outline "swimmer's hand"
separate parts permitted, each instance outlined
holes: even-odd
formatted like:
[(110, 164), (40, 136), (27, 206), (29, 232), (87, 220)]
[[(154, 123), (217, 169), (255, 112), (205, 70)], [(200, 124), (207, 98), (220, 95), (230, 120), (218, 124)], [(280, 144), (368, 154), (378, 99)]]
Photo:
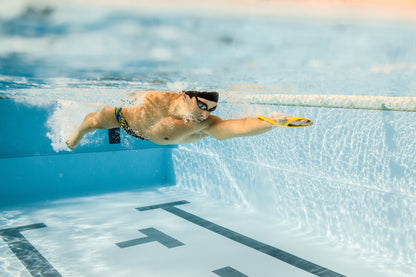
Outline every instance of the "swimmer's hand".
[(304, 127), (313, 125), (315, 123), (311, 120), (306, 118), (298, 117), (294, 117), (287, 115), (281, 114), (277, 114), (279, 115), (273, 115), (273, 116), (269, 118), (262, 116), (258, 116), (258, 118), (270, 123), (276, 125), (280, 127)]

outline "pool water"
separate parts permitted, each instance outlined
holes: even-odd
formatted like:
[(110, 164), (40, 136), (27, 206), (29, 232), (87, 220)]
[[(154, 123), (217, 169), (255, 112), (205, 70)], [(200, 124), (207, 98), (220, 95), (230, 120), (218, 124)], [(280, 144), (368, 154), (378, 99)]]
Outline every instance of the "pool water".
[[(0, 276), (29, 276), (49, 272), (50, 276), (295, 276), (412, 276), (416, 275), (416, 113), (402, 112), (255, 105), (241, 101), (246, 94), (333, 94), (406, 97), (416, 96), (416, 26), (411, 23), (346, 19), (335, 20), (300, 17), (176, 10), (171, 12), (134, 8), (106, 7), (66, 3), (17, 5), (2, 12), (0, 18), (0, 114), (4, 120), (0, 139), (1, 191), (3, 200), (0, 206)], [(214, 113), (223, 118), (237, 118), (275, 112), (310, 118), (316, 123), (308, 128), (278, 129), (260, 136), (220, 141), (208, 138), (200, 142), (165, 148), (131, 139), (123, 134), (121, 145), (109, 145), (106, 130), (87, 135), (76, 152), (69, 152), (64, 142), (88, 112), (94, 111), (104, 104), (119, 106), (132, 106), (131, 96), (144, 89), (171, 90), (217, 90), (223, 102)], [(144, 210), (136, 208), (175, 203)]]
[[(8, 13), (1, 18), (0, 72), (3, 90), (26, 88), (46, 89), (69, 88), (91, 88), (95, 91), (109, 87), (124, 90), (147, 89), (192, 89), (227, 91), (253, 90), (257, 92), (277, 92), (305, 94), (339, 94), (393, 96), (414, 96), (416, 64), (414, 24), (364, 21), (302, 19), (280, 16), (255, 16), (193, 12), (164, 12), (151, 10), (90, 7), (73, 4), (38, 5), (27, 5)], [(72, 90), (74, 97), (79, 97), (77, 90)]]

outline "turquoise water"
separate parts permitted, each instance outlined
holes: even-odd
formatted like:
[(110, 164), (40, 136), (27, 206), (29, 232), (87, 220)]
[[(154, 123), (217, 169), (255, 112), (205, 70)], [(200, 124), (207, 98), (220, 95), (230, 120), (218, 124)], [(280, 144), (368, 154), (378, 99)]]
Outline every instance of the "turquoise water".
[[(43, 124), (51, 152), (61, 157), (68, 152), (63, 142), (86, 113), (95, 109), (97, 104), (128, 105), (128, 98), (132, 93), (144, 89), (180, 90), (185, 89), (216, 90), (231, 103), (222, 104), (215, 114), (225, 118), (280, 112), (310, 118), (315, 121), (314, 127), (297, 129), (279, 129), (261, 136), (220, 142), (208, 138), (198, 143), (182, 145), (171, 151), (177, 189), (205, 196), (216, 201), (265, 215), (300, 232), (357, 251), (357, 256), (382, 271), (395, 267), (390, 276), (399, 274), (411, 276), (415, 274), (416, 230), (416, 113), (271, 106), (232, 103), (245, 94), (269, 93), (370, 95), (375, 96), (416, 96), (416, 26), (384, 22), (356, 22), (249, 16), (181, 13), (159, 14), (155, 12), (94, 8), (71, 5), (47, 6), (26, 8), (0, 18), (0, 95), (31, 107), (41, 108), (52, 103), (54, 107)], [(82, 146), (87, 148), (104, 142), (93, 135), (86, 138)], [(17, 219), (12, 216), (10, 221), (4, 220), (7, 226)], [(134, 145), (126, 144), (126, 149), (135, 149)]]

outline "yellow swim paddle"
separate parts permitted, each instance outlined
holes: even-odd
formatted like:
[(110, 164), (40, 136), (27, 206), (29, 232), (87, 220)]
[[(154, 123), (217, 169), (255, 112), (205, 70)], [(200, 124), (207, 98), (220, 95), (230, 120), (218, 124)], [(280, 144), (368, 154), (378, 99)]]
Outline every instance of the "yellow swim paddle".
[[(284, 123), (282, 124), (278, 123), (273, 120), (269, 118), (264, 117), (259, 115), (258, 118), (265, 121), (278, 126), (281, 127), (286, 127), (290, 128), (299, 127), (307, 127), (312, 125), (314, 123), (309, 119), (301, 117), (293, 117), (289, 119)], [(295, 121), (300, 120), (302, 120), (303, 119), (307, 120), (311, 123), (307, 125), (288, 125)]]

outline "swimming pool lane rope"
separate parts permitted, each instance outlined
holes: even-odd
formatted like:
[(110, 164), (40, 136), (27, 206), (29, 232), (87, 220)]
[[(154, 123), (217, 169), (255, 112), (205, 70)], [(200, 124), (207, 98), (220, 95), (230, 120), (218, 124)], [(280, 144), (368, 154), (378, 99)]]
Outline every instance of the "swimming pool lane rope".
[(300, 95), (278, 94), (273, 94), (271, 95), (251, 95), (244, 97), (244, 102), (252, 104), (273, 105), (294, 106), (317, 107), (332, 108), (355, 109), (378, 110), (400, 111), (411, 112), (416, 112), (416, 97), (396, 97), (374, 96), (363, 96), (341, 95)]

